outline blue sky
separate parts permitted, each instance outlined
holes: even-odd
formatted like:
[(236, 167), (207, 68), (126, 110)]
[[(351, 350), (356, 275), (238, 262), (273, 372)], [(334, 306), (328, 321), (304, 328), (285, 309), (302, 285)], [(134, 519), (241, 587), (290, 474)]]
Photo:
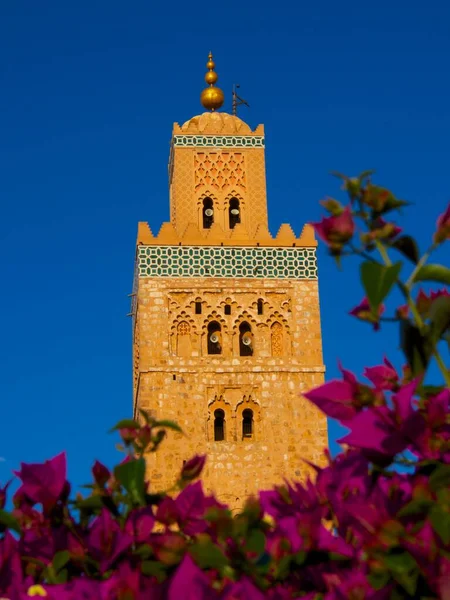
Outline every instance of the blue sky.
[[(353, 175), (367, 168), (377, 169), (377, 181), (414, 203), (403, 221), (425, 247), (450, 196), (449, 150), (450, 126), (448, 66), (450, 62), (450, 5), (443, 0), (426, 3), (345, 1), (220, 3), (83, 1), (75, 3), (13, 1), (0, 5), (0, 256), (2, 287), (0, 298), (0, 396), (1, 400), (0, 481), (4, 481), (20, 461), (41, 461), (67, 448), (70, 464), (69, 474), (76, 485), (88, 481), (90, 465), (96, 457), (111, 465), (117, 457), (113, 438), (105, 432), (131, 410), (131, 333), (128, 313), (137, 222), (146, 219), (155, 232), (168, 217), (167, 161), (172, 124), (202, 112), (199, 101), (208, 50), (214, 51), (220, 83), (227, 96), (225, 110), (230, 110), (232, 84), (236, 82), (251, 106), (239, 114), (253, 126), (265, 123), (269, 215), (273, 234), (282, 222), (290, 222), (297, 234), (305, 222), (320, 218), (319, 200), (326, 195), (341, 195), (338, 182), (328, 174), (334, 169)], [(319, 256), (324, 352), (328, 378), (337, 376), (337, 359), (359, 375), (365, 365), (379, 364), (385, 351), (399, 366), (398, 334), (389, 326), (376, 335), (345, 313), (362, 298), (354, 261), (346, 262), (340, 274), (322, 247)], [(340, 432), (331, 424), (331, 442)]]

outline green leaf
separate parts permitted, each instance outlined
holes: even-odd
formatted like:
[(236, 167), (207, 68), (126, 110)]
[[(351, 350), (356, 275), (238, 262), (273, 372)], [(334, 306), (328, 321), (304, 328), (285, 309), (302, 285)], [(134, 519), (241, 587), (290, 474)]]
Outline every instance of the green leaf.
[(20, 526), (18, 522), (14, 516), (8, 512), (0, 509), (0, 526), (2, 525), (7, 528), (15, 531), (19, 533), (20, 533)]
[(391, 245), (393, 247), (403, 254), (407, 258), (415, 264), (416, 264), (420, 261), (419, 251), (417, 245), (414, 239), (411, 236), (405, 235), (396, 239)]
[(450, 486), (450, 465), (442, 464), (434, 470), (429, 479), (429, 485), (431, 490), (435, 491), (442, 487), (446, 487)]
[(81, 509), (93, 509), (91, 510), (101, 509), (103, 506), (103, 502), (101, 496), (97, 495), (93, 495), (79, 500), (77, 499), (74, 503), (76, 508)]
[(429, 311), (429, 316), (431, 323), (431, 332), (432, 340), (436, 343), (440, 340), (441, 336), (450, 328), (450, 296), (442, 296), (435, 299), (432, 304)]
[(264, 551), (266, 542), (266, 538), (263, 532), (257, 529), (253, 529), (250, 533), (248, 537), (245, 542), (245, 551), (255, 553), (259, 555)]
[(387, 571), (376, 571), (378, 572), (373, 572), (369, 574), (368, 579), (370, 584), (375, 590), (379, 590), (385, 587), (390, 579), (390, 573)]
[(416, 283), (420, 281), (432, 281), (445, 284), (450, 286), (450, 269), (442, 265), (436, 264), (429, 264), (423, 266), (418, 270), (413, 279), (413, 282)]
[(155, 421), (154, 423), (154, 427), (161, 427), (169, 429), (171, 429), (180, 433), (184, 433), (180, 427), (176, 422), (169, 420), (162, 420), (160, 421)]
[(124, 463), (115, 467), (114, 472), (115, 477), (130, 495), (133, 502), (143, 505), (145, 504), (145, 459), (141, 457), (141, 458)]
[(432, 504), (432, 501), (429, 501), (421, 499), (417, 499), (411, 501), (405, 505), (398, 511), (397, 516), (399, 518), (407, 516), (412, 516), (422, 514), (426, 514), (430, 505)]
[(395, 283), (402, 267), (402, 263), (397, 263), (391, 266), (382, 265), (374, 262), (367, 261), (361, 264), (361, 277), (368, 301), (373, 311), (376, 311)]
[(67, 563), (70, 559), (70, 555), (69, 551), (65, 550), (56, 553), (53, 558), (52, 565), (54, 569), (55, 573), (61, 570)]
[(216, 569), (220, 569), (229, 563), (228, 559), (218, 547), (210, 540), (202, 540), (195, 543), (190, 547), (189, 551), (194, 558), (196, 563), (203, 569), (211, 568)]
[(429, 514), (429, 517), (433, 528), (436, 533), (441, 539), (446, 546), (450, 543), (450, 514), (444, 511), (442, 507), (436, 504), (433, 507)]
[(141, 427), (139, 423), (136, 420), (132, 419), (124, 419), (120, 421), (110, 430), (110, 433), (117, 430), (124, 429), (138, 429)]
[(434, 346), (426, 336), (422, 335), (419, 329), (408, 321), (402, 321), (400, 324), (400, 344), (405, 356), (414, 376), (422, 374), (426, 369), (430, 360), (431, 356), (433, 352)]
[(160, 583), (166, 579), (166, 571), (164, 566), (158, 561), (143, 561), (141, 564), (141, 570), (143, 574), (152, 577), (156, 577), (157, 581)]

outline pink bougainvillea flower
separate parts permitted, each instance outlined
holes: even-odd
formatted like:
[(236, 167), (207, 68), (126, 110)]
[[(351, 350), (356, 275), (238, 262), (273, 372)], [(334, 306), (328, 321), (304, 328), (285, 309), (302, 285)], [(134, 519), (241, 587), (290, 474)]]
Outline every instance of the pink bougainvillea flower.
[(263, 600), (267, 597), (254, 584), (248, 577), (244, 576), (239, 581), (229, 584), (221, 596), (221, 600)]
[(218, 594), (212, 590), (208, 577), (194, 562), (190, 556), (186, 554), (183, 559), (172, 578), (168, 592), (167, 600), (218, 600)]
[(347, 206), (341, 214), (323, 218), (319, 223), (311, 223), (319, 238), (320, 238), (329, 246), (331, 250), (340, 251), (345, 244), (352, 238), (354, 234), (355, 226), (350, 207)]
[(203, 518), (207, 508), (207, 506), (205, 502), (206, 498), (203, 491), (202, 483), (200, 481), (191, 484), (180, 493), (175, 500), (178, 512), (178, 521), (187, 535), (194, 535), (205, 531), (207, 525)]
[(21, 470), (15, 473), (22, 481), (22, 484), (18, 491), (24, 495), (34, 503), (42, 503), (45, 511), (50, 510), (59, 499), (65, 488), (66, 480), (66, 454), (62, 453), (41, 464), (27, 464), (21, 463)]
[(137, 509), (131, 512), (127, 520), (125, 527), (125, 532), (133, 538), (135, 542), (140, 543), (148, 542), (150, 536), (153, 530), (155, 519), (151, 506)]
[(182, 468), (181, 475), (181, 479), (187, 482), (195, 479), (199, 477), (204, 467), (206, 460), (206, 455), (196, 455), (185, 463)]
[(95, 482), (102, 488), (110, 478), (111, 474), (107, 467), (97, 460), (96, 460), (92, 468), (92, 472)]
[(22, 586), (23, 580), (21, 557), (19, 550), (19, 544), (8, 531), (0, 542), (0, 596), (12, 598)]
[(380, 326), (380, 318), (383, 313), (385, 309), (384, 305), (380, 305), (376, 313), (371, 309), (368, 299), (365, 296), (358, 306), (354, 307), (349, 313), (351, 315), (361, 320), (366, 321), (373, 324), (374, 330), (379, 330)]
[(303, 395), (314, 404), (323, 412), (328, 416), (336, 419), (343, 423), (352, 419), (358, 411), (355, 407), (354, 391), (354, 386), (350, 383), (346, 381), (332, 380), (304, 394)]
[(386, 406), (371, 407), (364, 411), (357, 414), (351, 422), (347, 425), (352, 431), (338, 442), (368, 451), (373, 459), (378, 455), (390, 459), (410, 446), (417, 438), (424, 429), (425, 423), (421, 414), (413, 409), (412, 403), (413, 395), (418, 384), (417, 379), (402, 388), (393, 397), (394, 411)]
[(103, 508), (99, 516), (95, 518), (90, 528), (87, 543), (89, 551), (94, 559), (99, 562), (100, 570), (103, 573), (108, 570), (111, 565), (117, 557), (131, 546), (133, 539), (129, 534), (121, 530), (120, 526), (113, 518), (107, 509)]
[(364, 376), (377, 388), (383, 390), (395, 390), (398, 384), (399, 380), (398, 374), (393, 366), (387, 358), (384, 358), (384, 364), (373, 367), (366, 367), (364, 371)]
[(445, 212), (440, 215), (437, 220), (436, 229), (433, 238), (434, 244), (440, 244), (446, 240), (450, 239), (450, 203), (449, 203)]

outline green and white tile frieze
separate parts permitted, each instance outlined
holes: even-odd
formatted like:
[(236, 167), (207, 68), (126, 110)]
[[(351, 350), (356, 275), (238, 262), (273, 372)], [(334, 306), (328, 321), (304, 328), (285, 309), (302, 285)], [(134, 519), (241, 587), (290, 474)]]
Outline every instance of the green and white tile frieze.
[(317, 279), (317, 265), (315, 248), (243, 247), (187, 246), (139, 246), (137, 252), (137, 265), (139, 277), (196, 277), (276, 279)]

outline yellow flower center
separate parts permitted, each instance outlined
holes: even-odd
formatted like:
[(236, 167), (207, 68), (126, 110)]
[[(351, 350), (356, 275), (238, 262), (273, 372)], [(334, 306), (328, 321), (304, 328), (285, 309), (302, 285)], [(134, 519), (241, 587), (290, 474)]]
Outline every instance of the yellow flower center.
[(43, 597), (47, 597), (48, 595), (45, 589), (40, 585), (32, 585), (28, 590), (27, 594), (32, 597), (36, 596)]

